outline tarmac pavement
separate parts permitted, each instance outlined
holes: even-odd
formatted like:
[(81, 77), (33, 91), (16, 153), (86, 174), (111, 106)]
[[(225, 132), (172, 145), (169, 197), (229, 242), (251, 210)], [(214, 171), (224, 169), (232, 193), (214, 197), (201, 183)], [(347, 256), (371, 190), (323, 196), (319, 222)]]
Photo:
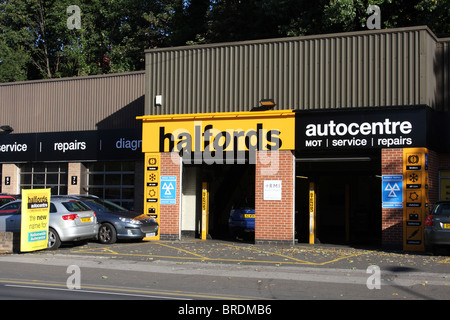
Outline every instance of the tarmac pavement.
[(52, 254), (82, 256), (98, 256), (121, 260), (156, 262), (157, 261), (170, 261), (180, 264), (199, 263), (210, 264), (259, 265), (279, 267), (283, 266), (298, 267), (329, 268), (366, 270), (368, 266), (375, 265), (386, 271), (397, 272), (425, 272), (450, 273), (450, 256), (448, 251), (443, 251), (441, 255), (433, 256), (429, 254), (420, 252), (409, 252), (375, 249), (363, 249), (346, 246), (317, 244), (319, 245), (297, 244), (288, 246), (276, 245), (258, 245), (246, 243), (215, 240), (207, 240), (189, 239), (178, 241), (158, 241), (120, 242), (110, 245), (104, 245), (94, 242), (79, 246), (64, 246), (54, 252), (42, 251), (41, 254)]
[[(442, 255), (434, 256), (424, 253), (413, 253), (323, 244), (315, 245), (302, 244), (288, 245), (257, 245), (248, 243), (213, 240), (186, 239), (179, 241), (158, 241), (120, 242), (110, 245), (103, 245), (93, 241), (82, 245), (64, 245), (56, 251), (45, 250), (31, 253), (13, 254), (1, 254), (0, 258), (3, 268), (11, 267), (10, 278), (16, 278), (13, 266), (24, 268), (38, 265), (44, 270), (49, 265), (48, 281), (56, 281), (56, 274), (67, 277), (65, 272), (56, 273), (49, 271), (59, 268), (65, 269), (70, 265), (76, 265), (87, 272), (83, 271), (83, 281), (88, 283), (105, 280), (123, 285), (138, 287), (143, 279), (153, 279), (152, 286), (161, 286), (165, 290), (171, 290), (176, 293), (180, 290), (206, 292), (212, 297), (214, 292), (220, 292), (221, 298), (234, 297), (238, 295), (249, 297), (288, 299), (308, 299), (316, 295), (323, 299), (333, 298), (380, 299), (450, 299), (450, 257), (446, 251)], [(383, 290), (369, 290), (371, 275), (378, 269)], [(133, 277), (129, 274), (146, 274), (150, 276)], [(200, 287), (205, 283), (205, 279), (209, 279), (207, 287)], [(265, 294), (261, 289), (267, 288), (269, 293)], [(3, 279), (3, 283), (8, 283), (9, 279)]]

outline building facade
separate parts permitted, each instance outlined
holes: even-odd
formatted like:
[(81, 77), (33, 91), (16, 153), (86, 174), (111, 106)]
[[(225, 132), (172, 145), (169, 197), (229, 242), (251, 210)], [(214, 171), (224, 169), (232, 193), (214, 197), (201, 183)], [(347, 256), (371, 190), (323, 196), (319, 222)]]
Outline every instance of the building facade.
[(141, 151), (141, 123), (134, 118), (144, 112), (144, 71), (111, 75), (22, 82), (0, 84), (0, 111), (1, 127), (11, 130), (0, 130), (1, 193), (19, 194), (21, 189), (38, 188), (51, 188), (53, 194), (92, 194), (109, 199), (129, 208), (142, 210), (142, 177), (143, 157)]
[[(113, 75), (4, 84), (0, 85), (0, 112), (4, 131), (0, 133), (1, 193), (19, 193), (22, 188), (51, 187), (53, 194), (96, 194), (153, 216), (160, 222), (160, 233), (155, 239), (178, 239), (189, 237), (231, 239), (227, 225), (230, 212), (243, 197), (254, 199), (255, 227), (251, 241), (258, 243), (346, 243), (400, 246), (407, 250), (423, 250), (423, 220), (436, 200), (450, 198), (450, 58), (449, 39), (439, 39), (426, 27), (406, 28), (146, 50), (146, 71)], [(260, 108), (260, 100), (275, 102), (271, 109)]]
[[(205, 227), (212, 237), (228, 237), (227, 228), (230, 211), (243, 195), (255, 196), (255, 242), (368, 243), (386, 246), (400, 246), (408, 250), (423, 250), (423, 221), (434, 201), (448, 197), (449, 129), (450, 39), (438, 39), (426, 26), (400, 29), (364, 31), (360, 32), (146, 50), (145, 116), (138, 118), (143, 121), (143, 153), (161, 155), (160, 170), (177, 180), (173, 185), (181, 196), (171, 203), (158, 203), (158, 196), (147, 200), (148, 211), (158, 212), (161, 220), (161, 238), (178, 239), (185, 234), (202, 235)], [(271, 99), (277, 104), (273, 110), (282, 112), (277, 117), (284, 119), (294, 115), (295, 122), (272, 125), (266, 121), (271, 111), (257, 111), (259, 100)], [(295, 130), (294, 147), (280, 146), (270, 133), (277, 131), (280, 135)], [(237, 131), (247, 137), (252, 131), (258, 133), (253, 141), (239, 147), (235, 142)], [(208, 219), (204, 218), (204, 185), (208, 186)], [(250, 117), (254, 119), (243, 126), (239, 117)], [(144, 193), (157, 193), (148, 184)], [(210, 154), (211, 150), (221, 153), (222, 160), (216, 155)]]

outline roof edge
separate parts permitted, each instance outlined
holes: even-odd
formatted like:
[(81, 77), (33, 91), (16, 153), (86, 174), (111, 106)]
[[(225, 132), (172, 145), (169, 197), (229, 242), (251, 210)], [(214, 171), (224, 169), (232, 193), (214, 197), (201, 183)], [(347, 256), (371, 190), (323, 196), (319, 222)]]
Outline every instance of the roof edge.
[(295, 116), (294, 110), (288, 109), (290, 110), (280, 110), (258, 111), (251, 111), (229, 112), (207, 113), (181, 114), (155, 115), (145, 115), (136, 117), (137, 120), (142, 120), (146, 122), (177, 121), (196, 120), (227, 119), (257, 118), (278, 117), (289, 117)]
[(8, 82), (0, 83), (0, 87), (5, 86), (19, 85), (39, 83), (54, 82), (63, 81), (86, 80), (90, 80), (102, 78), (108, 78), (124, 76), (141, 74), (145, 75), (145, 70), (138, 71), (134, 71), (118, 73), (111, 73), (107, 74), (93, 75), (74, 77), (70, 77), (56, 78), (46, 79), (28, 80), (22, 81)]
[(372, 30), (367, 30), (346, 32), (322, 34), (291, 37), (286, 37), (263, 39), (249, 40), (230, 42), (224, 42), (207, 44), (193, 45), (188, 45), (180, 46), (149, 49), (144, 50), (145, 53), (154, 53), (170, 51), (176, 51), (197, 49), (212, 48), (255, 44), (259, 44), (279, 42), (304, 41), (305, 40), (347, 37), (367, 35), (385, 34), (406, 32), (415, 31), (425, 31), (436, 41), (441, 41), (442, 39), (438, 38), (428, 26), (424, 25), (422, 26), (418, 26), (399, 28), (395, 28)]

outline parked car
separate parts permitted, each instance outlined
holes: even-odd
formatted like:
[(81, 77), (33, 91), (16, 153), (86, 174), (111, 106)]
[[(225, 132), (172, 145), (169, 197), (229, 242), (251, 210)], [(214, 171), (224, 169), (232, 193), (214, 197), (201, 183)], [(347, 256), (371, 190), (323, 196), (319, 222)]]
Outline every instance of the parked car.
[(137, 213), (126, 209), (110, 201), (90, 195), (69, 195), (67, 196), (60, 196), (79, 200), (91, 208), (96, 213), (98, 222), (100, 225), (97, 238), (100, 243), (109, 244), (115, 243), (118, 240), (141, 240), (145, 237), (151, 237), (158, 234), (159, 226), (155, 220), (146, 215)]
[(437, 201), (430, 215), (427, 216), (425, 220), (425, 232), (424, 236), (425, 242), (425, 247), (427, 251), (434, 253), (439, 246), (450, 246), (450, 201)]
[(0, 195), (0, 207), (7, 203), (18, 199), (18, 197), (13, 195), (1, 194)]
[(235, 205), (230, 212), (230, 216), (228, 221), (230, 234), (234, 238), (239, 237), (246, 238), (254, 236), (255, 228), (255, 198), (251, 196), (245, 196)]
[[(55, 250), (60, 246), (62, 242), (86, 240), (95, 238), (98, 232), (99, 227), (95, 213), (90, 208), (80, 201), (69, 199), (55, 199), (51, 198), (50, 205), (48, 242), (48, 249)], [(21, 200), (15, 200), (0, 207), (0, 231), (20, 232), (21, 228)]]

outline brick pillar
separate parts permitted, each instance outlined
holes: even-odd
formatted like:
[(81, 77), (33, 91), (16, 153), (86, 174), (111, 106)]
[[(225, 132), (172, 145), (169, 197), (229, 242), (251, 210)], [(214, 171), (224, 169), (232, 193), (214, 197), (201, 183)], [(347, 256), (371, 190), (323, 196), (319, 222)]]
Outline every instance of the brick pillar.
[[(78, 163), (69, 163), (68, 166), (68, 183), (67, 181), (68, 187), (67, 194), (84, 194), (86, 193), (83, 189), (84, 186), (86, 186), (86, 169), (82, 163), (76, 162)], [(76, 177), (76, 184), (71, 184), (73, 183), (72, 179), (74, 178), (72, 177)]]
[[(403, 208), (382, 208), (382, 246), (388, 246), (401, 247), (403, 244)], [(403, 175), (403, 149), (381, 149), (382, 159), (382, 175)]]
[(430, 210), (434, 207), (435, 202), (439, 200), (439, 165), (440, 155), (435, 151), (428, 149), (428, 183), (429, 205)]
[[(1, 189), (3, 193), (12, 194), (20, 194), (20, 187), (19, 189), (20, 182), (19, 167), (15, 164), (3, 164), (2, 167), (2, 189)], [(5, 177), (9, 177), (10, 184), (9, 185), (5, 185)]]
[(161, 153), (161, 165), (160, 176), (176, 176), (176, 204), (160, 204), (160, 228), (159, 232), (161, 240), (180, 240), (181, 225), (180, 221), (181, 209), (181, 167), (182, 163), (181, 158), (177, 153)]
[[(255, 210), (256, 214), (255, 221), (255, 243), (259, 244), (270, 243), (279, 243), (294, 244), (294, 223), (295, 201), (295, 158), (291, 151), (258, 151), (256, 156), (255, 189)], [(264, 181), (281, 181), (281, 200), (264, 200)]]

